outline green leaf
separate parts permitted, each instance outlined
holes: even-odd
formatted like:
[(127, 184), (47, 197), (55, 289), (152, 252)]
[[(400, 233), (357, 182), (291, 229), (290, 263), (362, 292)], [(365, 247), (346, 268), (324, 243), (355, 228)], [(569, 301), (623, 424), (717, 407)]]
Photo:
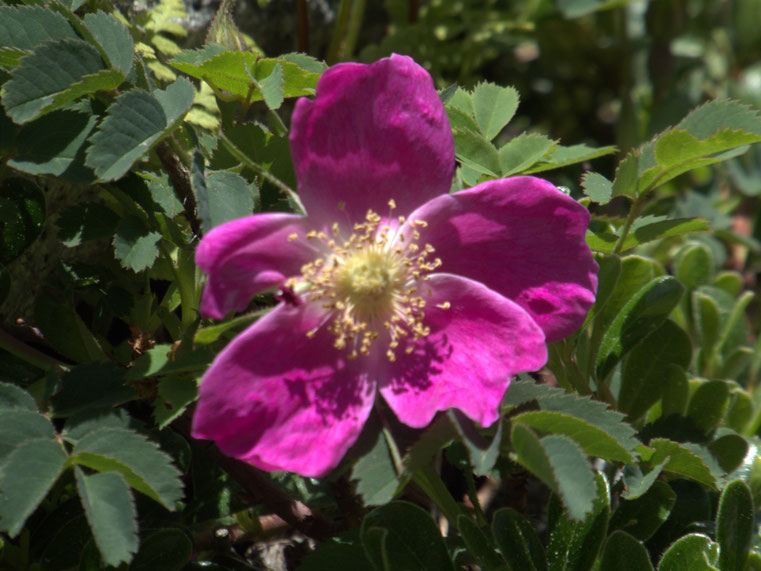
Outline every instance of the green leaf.
[(669, 458), (667, 458), (659, 464), (656, 464), (648, 473), (643, 473), (640, 467), (636, 465), (628, 465), (623, 468), (623, 480), (625, 489), (621, 496), (622, 498), (631, 500), (639, 498), (651, 488), (658, 477), (669, 460)]
[(556, 143), (544, 135), (524, 133), (512, 139), (506, 144), (499, 149), (500, 171), (503, 177), (511, 176), (526, 170), (548, 154), (554, 147)]
[(684, 288), (677, 280), (669, 276), (654, 278), (633, 296), (620, 311), (602, 338), (596, 364), (598, 379), (605, 379), (617, 362), (639, 342), (662, 325), (681, 298)]
[(183, 497), (182, 485), (179, 472), (172, 464), (169, 457), (153, 443), (141, 435), (129, 430), (118, 428), (104, 428), (88, 434), (81, 439), (73, 449), (70, 461), (99, 471), (115, 470), (121, 473), (130, 486), (160, 503), (169, 510), (173, 510), (177, 501)]
[(0, 46), (9, 47), (25, 50), (31, 50), (47, 40), (72, 39), (78, 39), (76, 32), (69, 22), (62, 16), (43, 6), (19, 6), (0, 6)]
[(597, 313), (594, 324), (593, 347), (599, 345), (600, 339), (604, 333), (630, 299), (656, 276), (656, 269), (653, 260), (635, 255), (631, 255), (620, 258), (620, 269), (612, 292), (608, 294), (605, 306), (600, 310), (595, 305), (591, 310)]
[(7, 163), (14, 168), (33, 175), (50, 174), (75, 183), (90, 183), (94, 181), (94, 173), (85, 166), (85, 150), (86, 142), (98, 122), (98, 116), (91, 111), (89, 105), (73, 109), (63, 109), (51, 112), (27, 124), (20, 130), (17, 140), (17, 154)]
[(42, 230), (46, 212), (44, 195), (38, 186), (32, 181), (16, 177), (10, 177), (0, 182), (0, 263), (6, 264), (16, 258), (35, 240)]
[[(579, 521), (571, 516), (566, 510), (562, 510), (555, 496), (551, 498), (548, 517), (549, 536), (547, 548), (548, 570), (553, 571), (584, 571), (591, 569), (606, 535), (610, 506), (610, 497), (607, 481), (604, 475), (598, 473), (593, 480), (593, 489), (597, 490), (593, 497), (593, 503), (591, 511), (583, 520)], [(569, 473), (562, 477), (571, 477)]]
[(692, 533), (682, 537), (672, 544), (662, 557), (658, 566), (658, 571), (718, 571), (719, 545), (703, 534)]
[(224, 51), (219, 53), (214, 53), (217, 48), (191, 53), (183, 52), (169, 62), (176, 69), (191, 76), (205, 81), (218, 90), (223, 90), (235, 98), (250, 102), (263, 99), (262, 93), (256, 89), (256, 82), (260, 83), (271, 76), (276, 66), (282, 67), (283, 85), (283, 96), (287, 98), (293, 97), (313, 95), (320, 74), (309, 71), (285, 59), (258, 59), (257, 55), (251, 52)]
[(598, 571), (652, 571), (653, 567), (650, 561), (648, 553), (642, 543), (627, 533), (622, 531), (615, 531), (610, 535), (606, 541), (599, 566)]
[(528, 571), (543, 571), (547, 569), (545, 551), (532, 526), (521, 514), (511, 508), (501, 508), (494, 513), (491, 529), (494, 537), (503, 557), (508, 561), (510, 569), (518, 569)]
[(487, 476), (499, 458), (499, 449), (502, 438), (502, 432), (504, 424), (501, 417), (496, 424), (496, 431), (490, 442), (481, 434), (474, 422), (456, 410), (449, 410), (447, 414), (458, 435), (460, 441), (464, 446), (467, 452), (472, 470), (478, 476)]
[(707, 284), (712, 280), (714, 272), (714, 263), (713, 256), (710, 249), (705, 244), (699, 243), (693, 243), (687, 245), (679, 251), (675, 259), (675, 275), (688, 290), (692, 290), (701, 285)]
[(162, 236), (160, 232), (150, 230), (145, 224), (142, 219), (135, 216), (128, 216), (119, 221), (113, 241), (114, 254), (124, 268), (130, 269), (135, 272), (139, 272), (151, 267), (159, 254), (159, 246)]
[(0, 462), (13, 452), (18, 445), (30, 439), (46, 439), (53, 441), (55, 437), (55, 431), (52, 422), (35, 410), (28, 410), (20, 408), (3, 409), (0, 415)]
[(747, 344), (748, 340), (746, 309), (755, 296), (754, 292), (746, 291), (740, 297), (734, 305), (724, 324), (720, 338), (717, 344), (717, 349), (720, 354), (727, 356), (736, 349), (741, 346)]
[(692, 343), (686, 332), (672, 321), (667, 319), (664, 323), (633, 348), (624, 363), (621, 376), (621, 386), (618, 397), (619, 409), (633, 419), (638, 419), (643, 415), (661, 398), (664, 385), (664, 372), (671, 364), (685, 369), (689, 366), (692, 356)]
[(741, 130), (761, 135), (761, 118), (753, 108), (737, 101), (727, 100), (715, 100), (704, 104), (689, 113), (675, 128), (688, 130), (694, 137), (702, 140), (708, 138), (723, 129)]
[(18, 409), (36, 412), (37, 408), (35, 400), (28, 392), (13, 384), (0, 382), (0, 410), (9, 410)]
[(85, 202), (67, 208), (61, 212), (57, 220), (57, 224), (59, 228), (59, 236), (66, 247), (74, 247), (88, 241), (112, 236), (120, 218), (114, 211), (100, 203)]
[(68, 442), (75, 445), (80, 439), (91, 432), (104, 428), (119, 428), (128, 429), (132, 423), (132, 419), (124, 408), (97, 408), (96, 404), (94, 407), (89, 407), (71, 415), (66, 421), (62, 434), (63, 438)]
[(3, 104), (9, 117), (20, 124), (33, 120), (43, 114), (56, 110), (81, 97), (101, 90), (108, 91), (115, 89), (124, 79), (123, 73), (115, 70), (105, 70), (103, 61), (98, 51), (89, 44), (81, 40), (61, 40), (54, 43), (45, 43), (29, 55), (21, 59), (20, 65), (11, 70), (11, 79), (3, 87)]
[(50, 295), (39, 295), (34, 306), (34, 317), (36, 325), (43, 334), (47, 343), (64, 356), (78, 363), (85, 363), (106, 358), (95, 337), (77, 313), (72, 305), (64, 303)]
[(625, 445), (618, 443), (615, 438), (604, 430), (576, 417), (559, 412), (541, 411), (533, 411), (520, 414), (512, 418), (512, 422), (521, 423), (529, 426), (541, 434), (561, 434), (570, 438), (580, 446), (586, 455), (600, 457), (610, 461), (634, 462), (634, 457)]
[(121, 474), (114, 472), (104, 472), (87, 476), (78, 467), (75, 471), (78, 492), (89, 524), (104, 563), (112, 567), (131, 560), (138, 547), (136, 511), (130, 491)]
[[(387, 568), (426, 571), (434, 569), (444, 571), (449, 570), (453, 571), (454, 567), (438, 528), (427, 512), (414, 504), (403, 502), (391, 502), (372, 511), (363, 519), (361, 530), (361, 536), (364, 544), (368, 541), (368, 534), (379, 528), (386, 533), (382, 551), (383, 557), (388, 563)], [(376, 558), (370, 558), (377, 564)]]
[(160, 430), (163, 429), (182, 414), (187, 408), (192, 403), (198, 398), (198, 384), (196, 379), (185, 376), (170, 376), (160, 379), (158, 386), (158, 398), (154, 406), (154, 417)]
[(206, 190), (208, 195), (209, 211), (209, 229), (225, 222), (252, 214), (254, 207), (254, 196), (245, 179), (234, 172), (216, 172), (208, 175), (206, 179)]
[(741, 480), (734, 480), (727, 485), (721, 496), (717, 516), (716, 537), (720, 547), (719, 567), (724, 571), (743, 571), (748, 554), (752, 546), (755, 528), (753, 500), (750, 489), (746, 483)]
[(669, 364), (663, 372), (662, 401), (661, 406), (662, 416), (666, 417), (673, 414), (683, 416), (687, 409), (687, 405), (689, 398), (689, 383), (685, 372), (680, 366)]
[(603, 205), (608, 203), (612, 197), (612, 182), (602, 175), (591, 171), (586, 171), (582, 177), (582, 188), (586, 196), (593, 202)]
[(475, 87), (472, 97), (475, 118), (478, 123), (480, 131), (488, 141), (494, 139), (509, 122), (517, 110), (519, 99), (518, 91), (511, 87), (504, 87), (487, 82), (482, 82)]
[[(66, 462), (66, 455), (61, 446), (52, 440), (46, 438), (28, 439), (20, 444), (5, 459), (0, 468), (0, 530), (6, 531), (11, 537), (15, 537), (21, 530), (26, 520), (45, 497), (63, 470)], [(1, 418), (5, 417), (10, 411), (4, 411)]]
[[(357, 531), (353, 530), (327, 540), (320, 543), (315, 551), (310, 552), (299, 565), (298, 571), (324, 571), (329, 568), (338, 571), (363, 570), (370, 570), (374, 568), (368, 559), (358, 537)], [(377, 531), (383, 532), (384, 530), (377, 529)]]
[(481, 134), (467, 130), (454, 130), (454, 134), (456, 157), (462, 164), (480, 173), (489, 175), (495, 178), (499, 176), (500, 168), (500, 158), (497, 149), (485, 138)]
[(639, 157), (638, 150), (627, 155), (621, 163), (617, 167), (612, 187), (612, 192), (614, 197), (621, 196), (626, 196), (634, 199), (639, 193), (638, 179)]
[(622, 499), (611, 518), (609, 526), (610, 530), (622, 530), (641, 541), (647, 541), (661, 526), (667, 520), (676, 501), (676, 494), (668, 484), (656, 480), (645, 493), (637, 498), (629, 500)]
[(708, 432), (714, 429), (718, 425), (727, 409), (729, 397), (729, 386), (725, 381), (718, 380), (714, 381), (708, 381), (701, 383), (691, 398), (688, 407), (687, 414), (703, 432)]
[(14, 67), (21, 64), (20, 63), (21, 58), (29, 52), (20, 49), (7, 47), (0, 47), (0, 67)]
[(181, 571), (190, 560), (193, 555), (193, 544), (186, 533), (182, 530), (177, 528), (166, 528), (153, 533), (141, 541), (139, 549), (130, 566), (128, 571), (153, 571), (157, 569), (164, 571)]
[(710, 468), (701, 457), (684, 445), (664, 438), (657, 438), (650, 441), (648, 446), (656, 450), (650, 461), (653, 466), (667, 460), (663, 470), (691, 479), (709, 486), (715, 486), (716, 480)]
[(209, 365), (214, 357), (214, 353), (208, 349), (200, 349), (180, 355), (172, 351), (172, 344), (159, 344), (145, 352), (126, 373), (125, 380), (130, 381), (136, 381), (148, 377), (169, 375), (185, 372), (202, 371)]
[[(699, 218), (671, 218), (656, 216), (645, 216), (636, 220), (627, 234), (620, 251), (624, 252), (642, 244), (669, 237), (682, 235), (687, 233), (702, 232), (709, 230), (708, 222)], [(597, 233), (591, 228), (587, 235), (587, 243), (591, 249), (605, 253), (613, 253), (619, 241), (619, 236), (611, 233)]]
[(128, 28), (121, 23), (114, 15), (99, 11), (95, 13), (89, 13), (84, 16), (84, 24), (103, 49), (109, 60), (111, 68), (121, 71), (125, 77), (131, 71), (134, 52), (134, 43)]
[(135, 389), (124, 384), (124, 369), (118, 365), (110, 363), (95, 363), (74, 367), (62, 376), (60, 390), (50, 399), (55, 417), (63, 417), (87, 410), (109, 408), (133, 399), (137, 396)]
[(551, 411), (561, 413), (579, 418), (605, 432), (615, 439), (618, 444), (630, 452), (642, 444), (635, 437), (634, 428), (622, 421), (625, 415), (609, 409), (607, 404), (574, 394), (568, 394), (562, 389), (516, 379), (512, 381), (505, 395), (503, 404), (516, 406), (536, 400), (540, 410)]
[(109, 108), (107, 116), (101, 123), (96, 132), (90, 139), (91, 145), (87, 151), (86, 165), (93, 169), (100, 180), (105, 181), (118, 179), (128, 171), (132, 164), (147, 152), (162, 138), (170, 134), (182, 117), (191, 107), (195, 93), (191, 83), (186, 78), (181, 78), (163, 90), (156, 90), (150, 93), (140, 89), (129, 90), (119, 96)]
[(457, 528), (464, 541), (467, 548), (470, 554), (482, 570), (489, 571), (499, 569), (505, 565), (505, 560), (501, 558), (495, 547), (493, 542), (471, 517), (462, 514), (457, 517)]
[(521, 424), (515, 423), (512, 429), (512, 443), (516, 456), (515, 460), (534, 474), (561, 497), (571, 518), (581, 520), (592, 510), (595, 497), (594, 475), (587, 459), (580, 447), (572, 439), (559, 435), (551, 435), (540, 439), (531, 429)]
[(391, 501), (396, 493), (400, 483), (397, 472), (385, 437), (378, 424), (372, 431), (374, 438), (368, 449), (354, 464), (351, 474), (351, 480), (356, 482), (356, 493), (361, 496), (364, 504), (368, 506), (384, 505)]
[(281, 105), (284, 99), (284, 78), (282, 65), (279, 61), (274, 67), (269, 75), (260, 81), (259, 84), (264, 102), (272, 110), (278, 109)]
[(582, 144), (567, 146), (557, 145), (551, 155), (533, 165), (532, 167), (526, 170), (523, 174), (532, 174), (562, 167), (587, 161), (616, 152), (616, 147), (612, 146), (608, 146), (596, 148), (586, 146)]

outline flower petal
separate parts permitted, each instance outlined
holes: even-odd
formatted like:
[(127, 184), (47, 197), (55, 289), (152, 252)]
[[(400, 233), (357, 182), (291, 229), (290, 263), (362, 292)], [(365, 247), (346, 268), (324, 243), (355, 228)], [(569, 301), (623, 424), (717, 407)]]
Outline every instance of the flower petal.
[(282, 304), (230, 343), (218, 356), (204, 377), (193, 422), (193, 437), (214, 440), (224, 453), (269, 471), (282, 470), (296, 472), (309, 477), (320, 477), (336, 466), (360, 433), (373, 404), (375, 384), (340, 352), (332, 347), (333, 337), (323, 326), (311, 340), (304, 333), (316, 326), (321, 317), (312, 303), (296, 307)]
[(584, 238), (590, 215), (584, 207), (545, 180), (533, 177), (516, 177), (483, 183), (471, 189), (434, 199), (417, 210), (408, 218), (425, 220), (429, 225), (421, 230), (420, 243), (432, 243), (443, 263), (440, 270), (474, 279), (516, 302), (528, 312), (544, 331), (548, 342), (559, 340), (573, 333), (582, 323), (595, 298), (598, 267)]
[[(547, 351), (542, 331), (525, 311), (516, 304), (477, 282), (448, 274), (432, 274), (428, 283), (432, 296), (426, 297), (425, 322), (431, 329), (430, 334), (416, 343), (414, 352), (408, 354), (403, 350), (397, 350), (395, 362), (386, 364), (384, 383), (379, 391), (403, 423), (414, 427), (423, 427), (429, 423), (437, 411), (455, 407), (483, 426), (491, 425), (498, 417), (498, 407), (512, 377), (517, 373), (537, 370), (546, 363)], [(451, 305), (447, 310), (439, 307), (446, 302)]]
[[(368, 208), (384, 216), (388, 211), (388, 200), (394, 198), (401, 213), (407, 213), (435, 196), (449, 191), (454, 167), (454, 142), (447, 116), (429, 74), (409, 57), (394, 55), (370, 65), (350, 63), (336, 65), (324, 73), (318, 82), (315, 100), (303, 98), (298, 101), (293, 115), (290, 139), (293, 158), (299, 184), (299, 194), (309, 216), (327, 225), (334, 221), (351, 224), (364, 218)], [(339, 209), (343, 203), (343, 214)]]
[(314, 252), (305, 240), (288, 240), (289, 235), (297, 234), (303, 238), (305, 217), (286, 214), (260, 214), (234, 220), (213, 228), (198, 245), (195, 258), (197, 264), (208, 276), (201, 303), (201, 315), (221, 319), (231, 310), (239, 311), (245, 309), (255, 293), (280, 284), (288, 277), (298, 274), (302, 265), (314, 258)]

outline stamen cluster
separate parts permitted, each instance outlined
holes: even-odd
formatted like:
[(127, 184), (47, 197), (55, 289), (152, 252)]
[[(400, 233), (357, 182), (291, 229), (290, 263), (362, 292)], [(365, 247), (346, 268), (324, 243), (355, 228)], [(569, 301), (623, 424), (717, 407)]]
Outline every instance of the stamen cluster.
[[(311, 231), (304, 236), (306, 240), (313, 241), (321, 256), (301, 267), (301, 276), (291, 279), (286, 285), (309, 300), (321, 303), (323, 308), (329, 310), (327, 316), (317, 328), (306, 333), (312, 338), (320, 327), (327, 326), (335, 337), (334, 348), (349, 351), (349, 359), (369, 354), (374, 341), (383, 335), (388, 342), (385, 354), (391, 362), (396, 361), (396, 351), (405, 340), (414, 342), (430, 334), (430, 328), (424, 324), (426, 300), (423, 295), (430, 296), (432, 292), (423, 285), (430, 273), (442, 265), (441, 258), (431, 258), (436, 250), (428, 243), (421, 246), (419, 229), (428, 225), (424, 220), (413, 220), (406, 227), (413, 229), (410, 237), (401, 232), (405, 224), (405, 217), (388, 218), (386, 222), (375, 212), (369, 209), (363, 222), (355, 224), (350, 235), (346, 236), (337, 222), (332, 225), (329, 234), (323, 231)], [(415, 346), (408, 342), (405, 351), (409, 354)], [(301, 237), (293, 233), (288, 240), (296, 240)], [(389, 206), (392, 211), (396, 204), (391, 200)], [(438, 306), (447, 309), (448, 302)]]

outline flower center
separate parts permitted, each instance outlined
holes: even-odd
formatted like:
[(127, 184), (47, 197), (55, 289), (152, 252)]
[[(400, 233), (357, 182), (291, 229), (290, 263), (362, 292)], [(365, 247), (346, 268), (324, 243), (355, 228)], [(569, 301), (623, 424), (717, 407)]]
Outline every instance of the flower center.
[[(348, 349), (350, 358), (369, 354), (374, 341), (383, 334), (387, 342), (386, 355), (390, 361), (396, 360), (396, 351), (404, 341), (415, 341), (428, 335), (430, 330), (424, 323), (426, 301), (419, 291), (431, 296), (430, 290), (423, 285), (429, 274), (441, 265), (440, 258), (430, 259), (435, 249), (429, 244), (419, 246), (420, 232), (416, 229), (427, 225), (424, 221), (415, 220), (407, 226), (412, 228), (412, 235), (405, 237), (400, 230), (405, 221), (404, 217), (397, 218), (398, 228), (393, 229), (390, 225), (380, 225), (381, 217), (369, 210), (363, 223), (355, 224), (351, 235), (343, 237), (338, 223), (333, 224), (330, 237), (324, 232), (311, 231), (305, 236), (307, 240), (320, 242), (322, 256), (302, 267), (300, 276), (287, 281), (286, 286), (304, 294), (308, 300), (318, 302), (328, 311), (327, 316), (319, 326), (306, 334), (311, 338), (320, 327), (327, 326), (335, 338), (334, 345), (338, 350)], [(405, 351), (409, 353), (415, 348), (408, 342)], [(298, 234), (292, 234), (289, 240), (299, 239)], [(396, 206), (391, 200), (388, 204), (392, 210)], [(450, 304), (444, 303), (438, 306), (446, 309)]]

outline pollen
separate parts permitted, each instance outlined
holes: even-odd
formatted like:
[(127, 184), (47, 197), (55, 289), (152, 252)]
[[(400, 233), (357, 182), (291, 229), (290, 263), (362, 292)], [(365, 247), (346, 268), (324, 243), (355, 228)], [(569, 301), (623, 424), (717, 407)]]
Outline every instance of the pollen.
[[(352, 225), (350, 232), (337, 223), (327, 226), (328, 232), (311, 231), (304, 237), (320, 254), (316, 259), (302, 266), (300, 275), (287, 282), (308, 300), (321, 304), (326, 313), (321, 323), (306, 335), (311, 338), (324, 326), (334, 337), (333, 347), (347, 353), (348, 360), (369, 355), (377, 349), (391, 362), (396, 361), (399, 349), (410, 354), (414, 349), (414, 342), (430, 335), (430, 328), (425, 325), (425, 298), (431, 295), (430, 289), (422, 286), (430, 273), (442, 265), (440, 258), (431, 258), (436, 250), (429, 244), (419, 244), (420, 234), (417, 228), (426, 228), (425, 220), (410, 220), (407, 227), (412, 230), (406, 238), (401, 233), (404, 217), (392, 217), (390, 211), (396, 208), (395, 201), (389, 200), (389, 214), (385, 220), (369, 209), (363, 221)], [(436, 305), (447, 310), (451, 304), (447, 301)]]

